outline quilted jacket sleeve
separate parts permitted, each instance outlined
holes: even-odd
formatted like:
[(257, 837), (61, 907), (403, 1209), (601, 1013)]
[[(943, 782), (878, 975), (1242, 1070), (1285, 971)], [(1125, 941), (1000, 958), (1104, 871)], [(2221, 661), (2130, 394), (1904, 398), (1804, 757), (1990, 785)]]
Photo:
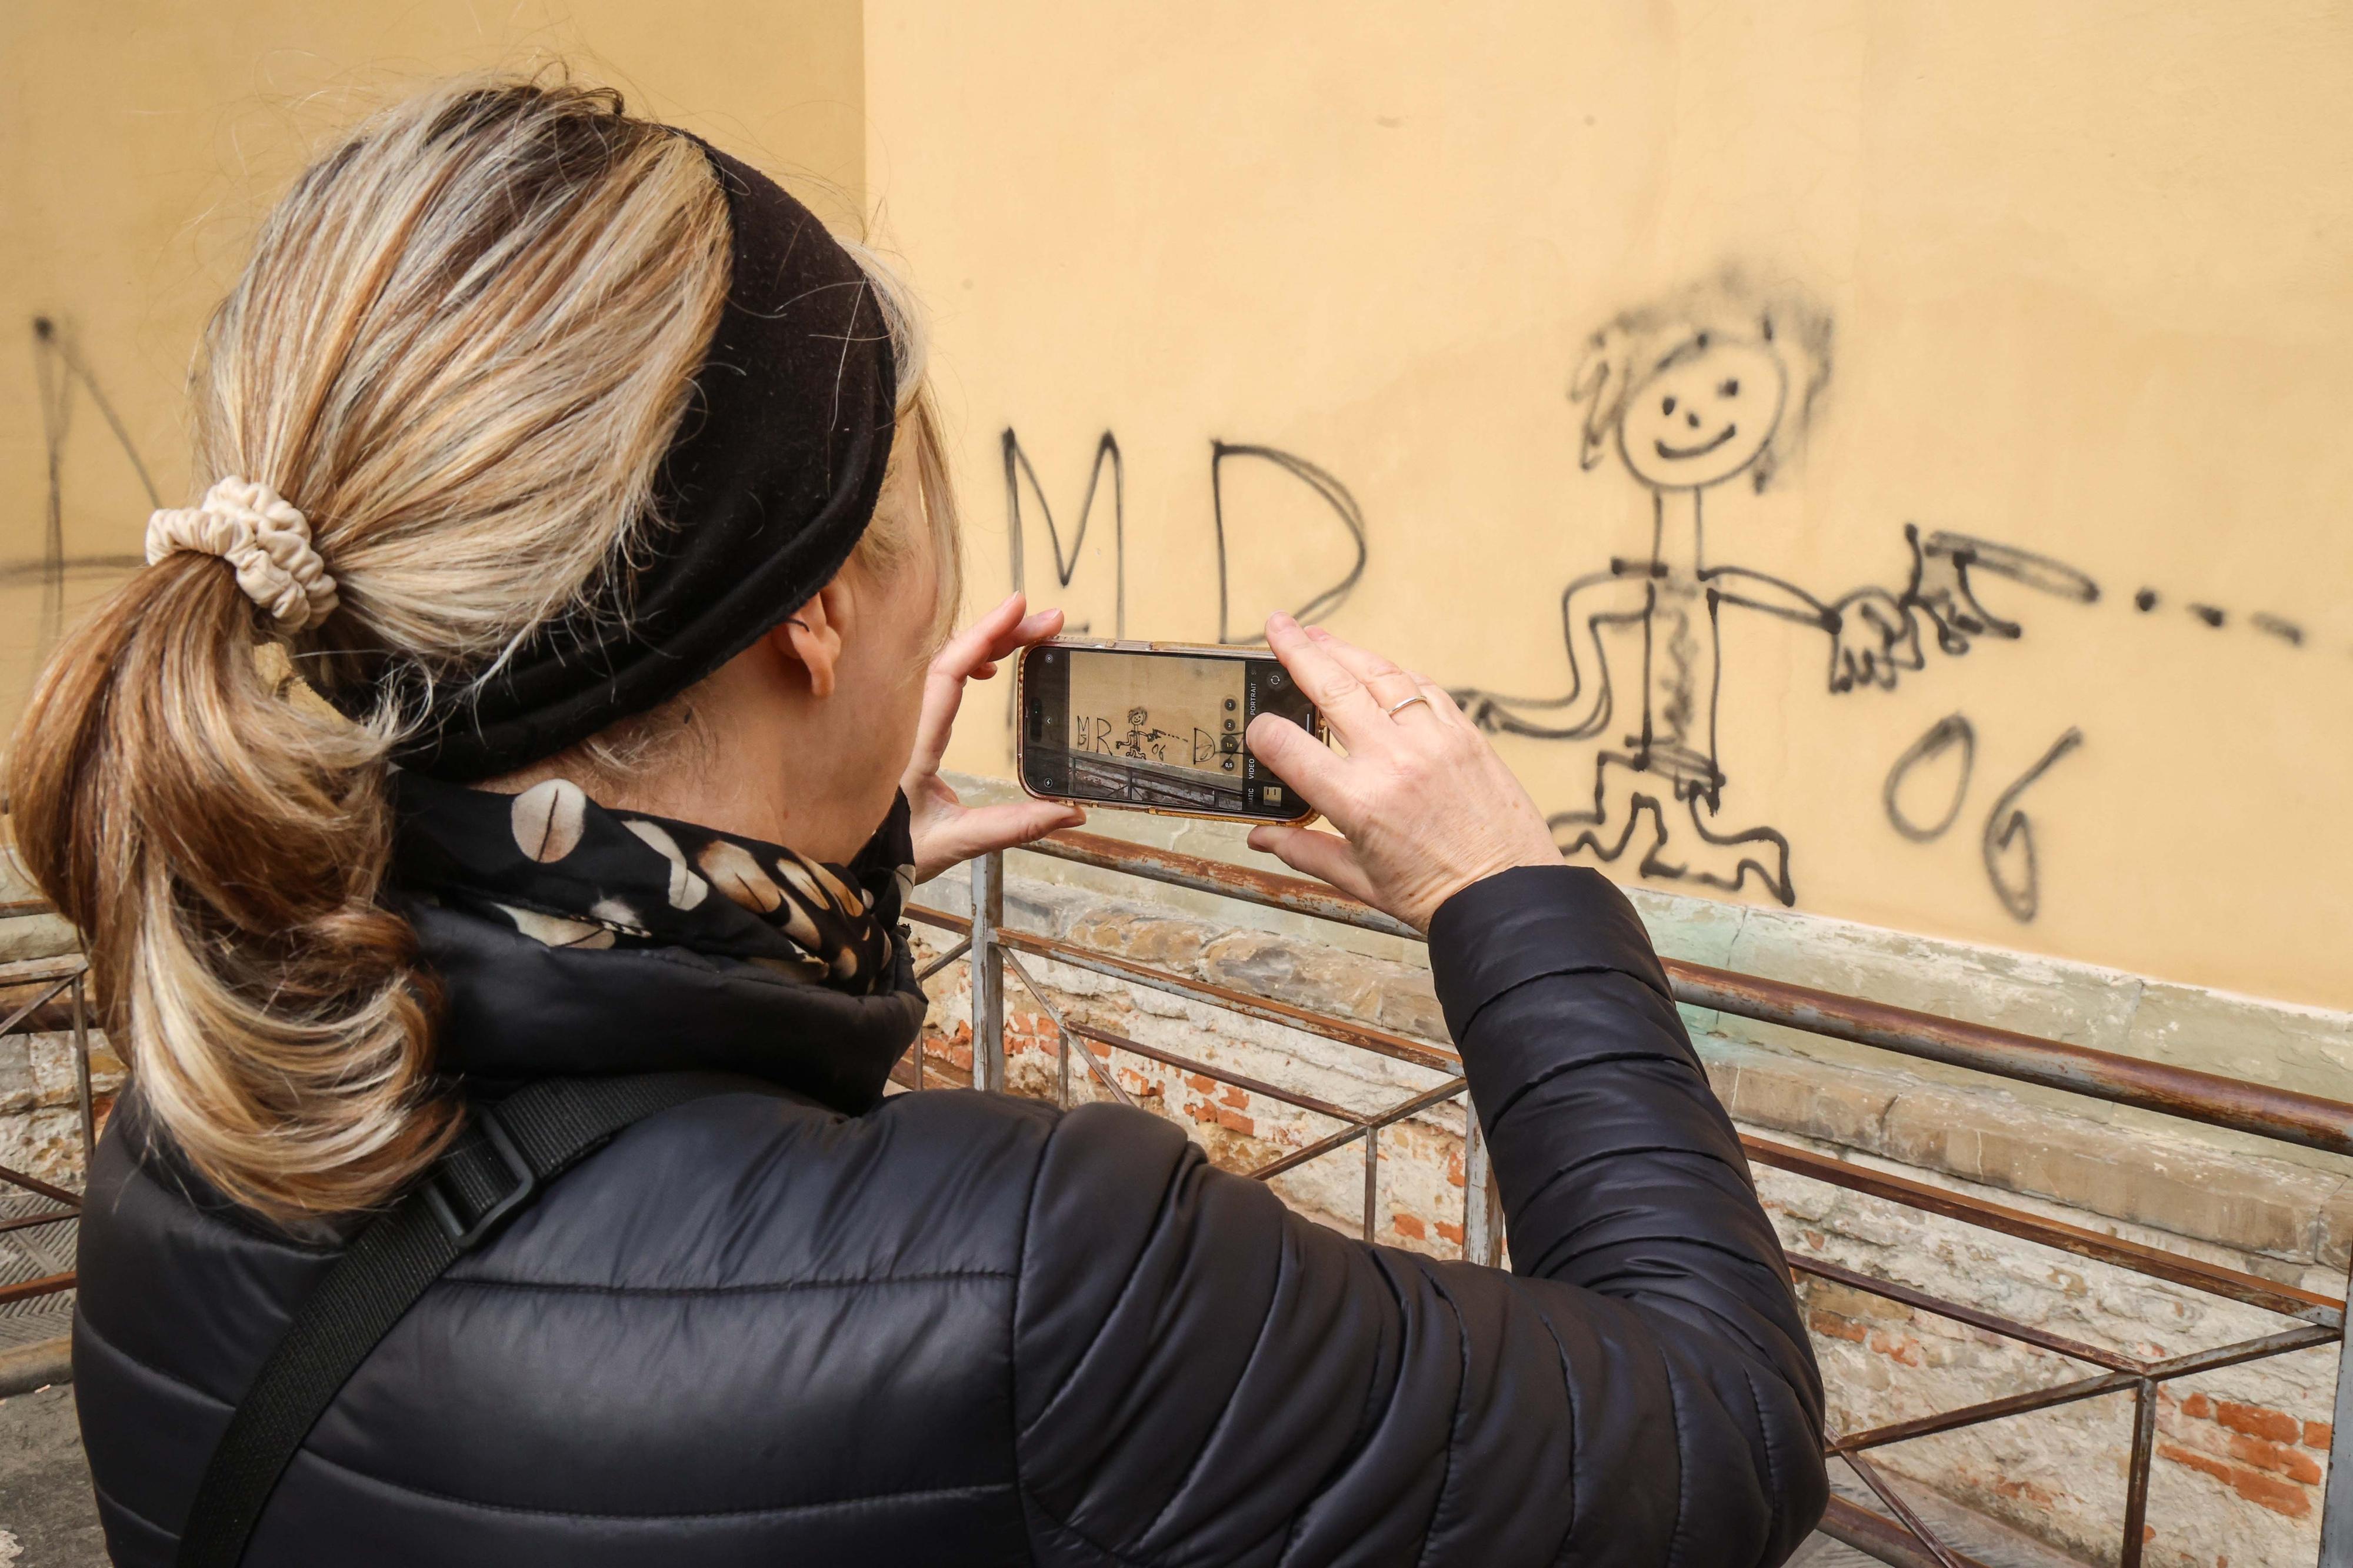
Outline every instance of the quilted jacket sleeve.
[(1085, 1107), (1063, 1118), (1049, 1139), (1035, 1180), (1014, 1321), (1015, 1451), (1039, 1562), (1056, 1564), (1685, 1564), (1769, 1568), (1794, 1551), (1824, 1506), (1820, 1386), (1774, 1234), (1758, 1205), (1732, 1126), (1708, 1089), (1644, 931), (1627, 901), (1595, 871), (1562, 867), (1511, 870), (1463, 891), (1440, 910), (1430, 931), (1433, 973), (1486, 1131), (1507, 1211), (1513, 1274), (1366, 1245), (1293, 1215), (1262, 1184), (1215, 1170), (1173, 1125), (1122, 1108)]

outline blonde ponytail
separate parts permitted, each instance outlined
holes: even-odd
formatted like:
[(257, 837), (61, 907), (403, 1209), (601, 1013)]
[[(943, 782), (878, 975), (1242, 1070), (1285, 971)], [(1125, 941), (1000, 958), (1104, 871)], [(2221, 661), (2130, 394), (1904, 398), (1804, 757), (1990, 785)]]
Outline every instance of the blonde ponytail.
[(433, 1080), (433, 987), (407, 924), (379, 901), (390, 853), (385, 753), (408, 717), (387, 704), (354, 725), (264, 668), (293, 668), (323, 690), (415, 689), (492, 665), (550, 617), (579, 609), (638, 542), (657, 470), (723, 302), (729, 268), (726, 203), (698, 146), (625, 113), (617, 96), (565, 83), (456, 83), (366, 121), (301, 178), (267, 221), (247, 268), (208, 328), (193, 385), (199, 482), (238, 476), (299, 511), (332, 580), (323, 599), (307, 563), (311, 615), (248, 552), (253, 596), (186, 515), (161, 526), (174, 549), (117, 591), (60, 647), (41, 677), (5, 763), (17, 852), (38, 885), (85, 933), (102, 1014), (159, 1128), (229, 1197), (284, 1224), (381, 1204), (432, 1159), (457, 1114)]
[(253, 657), (253, 604), (216, 560), (178, 553), (139, 575), (70, 637), (47, 668), (11, 750), (9, 784), (18, 849), (44, 889), (83, 931), (109, 1033), (128, 1041), (141, 1094), (159, 1123), (227, 1195), (282, 1221), (370, 1205), (432, 1158), (452, 1126), (448, 1110), (427, 1095), (433, 984), (416, 966), (414, 932), (375, 901), (389, 847), (380, 737), (283, 700)]

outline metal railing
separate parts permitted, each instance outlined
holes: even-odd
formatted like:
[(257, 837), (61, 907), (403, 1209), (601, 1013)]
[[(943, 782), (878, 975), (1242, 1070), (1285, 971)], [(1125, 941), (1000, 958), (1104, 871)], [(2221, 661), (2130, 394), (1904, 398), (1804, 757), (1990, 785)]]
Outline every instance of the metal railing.
[[(77, 1086), (79, 1118), (85, 1172), (94, 1143), (95, 1106), (91, 1082), (85, 959), (75, 954), (0, 964), (0, 1038), (20, 1033), (71, 1031)], [(79, 1194), (0, 1164), (0, 1184), (47, 1200), (57, 1207), (0, 1218), (0, 1234), (78, 1221), (82, 1201)], [(77, 1273), (67, 1271), (0, 1284), (0, 1307), (75, 1289)], [(47, 913), (49, 906), (37, 900), (0, 904), (0, 916)]]
[[(925, 979), (961, 959), (972, 963), (973, 1085), (1005, 1089), (1005, 975), (1009, 970), (1055, 1027), (1060, 1100), (1071, 1100), (1072, 1041), (1144, 1058), (1342, 1122), (1341, 1130), (1248, 1173), (1265, 1180), (1362, 1141), (1365, 1237), (1376, 1233), (1380, 1131), (1461, 1096), (1464, 1101), (1464, 1258), (1492, 1266), (1501, 1257), (1501, 1222), (1481, 1136), (1454, 1051), (1430, 1043), (1006, 926), (1002, 855), (973, 862), (971, 917), (912, 906), (908, 917), (962, 937), (922, 971)], [(2344, 1340), (2346, 1302), (2174, 1251), (2112, 1236), (1769, 1139), (1742, 1134), (1750, 1162), (2260, 1309), (2291, 1321), (2278, 1331), (2186, 1355), (2151, 1361), (2073, 1340), (1979, 1308), (1814, 1258), (1790, 1258), (1792, 1269), (2097, 1368), (2073, 1381), (1829, 1438), (1827, 1454), (1847, 1464), (1894, 1518), (1833, 1497), (1824, 1531), (1900, 1568), (1978, 1568), (1943, 1539), (1901, 1497), (1868, 1452), (1911, 1439), (2103, 1396), (2130, 1394), (2134, 1417), (2119, 1557), (2124, 1568), (2137, 1568), (2142, 1557), (2160, 1384)], [(2353, 1155), (2353, 1105), (1672, 959), (1664, 966), (1679, 1002), (2328, 1152)], [(1065, 1017), (1024, 959), (1050, 961), (1304, 1032), (1447, 1075), (1440, 1085), (1372, 1112), (1360, 1111)], [(1317, 882), (1071, 831), (1029, 846), (1030, 853), (1418, 942), (1413, 930)], [(2333, 1438), (2353, 1423), (2353, 1355), (2340, 1355), (2321, 1532), (2320, 1568), (2353, 1568), (2353, 1467), (2333, 1464)], [(1108, 1060), (1083, 1047), (1074, 1054), (1112, 1099), (1134, 1104)], [(910, 1085), (925, 1085), (923, 1047), (917, 1045)]]

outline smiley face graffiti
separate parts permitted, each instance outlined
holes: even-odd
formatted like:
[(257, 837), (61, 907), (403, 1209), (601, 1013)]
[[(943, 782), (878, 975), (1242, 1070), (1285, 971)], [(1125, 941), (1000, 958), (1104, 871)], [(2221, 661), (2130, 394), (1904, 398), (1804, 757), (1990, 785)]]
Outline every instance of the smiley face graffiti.
[(1788, 373), (1769, 344), (1703, 331), (1674, 351), (1629, 396), (1617, 427), (1620, 455), (1631, 473), (1659, 490), (1697, 490), (1718, 483), (1746, 468), (1763, 452), (1778, 428), (1788, 392)]

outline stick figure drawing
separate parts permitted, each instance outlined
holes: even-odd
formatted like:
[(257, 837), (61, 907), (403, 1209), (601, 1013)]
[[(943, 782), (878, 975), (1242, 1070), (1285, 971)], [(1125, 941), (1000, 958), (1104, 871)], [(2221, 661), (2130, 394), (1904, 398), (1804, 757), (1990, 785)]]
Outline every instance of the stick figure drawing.
[(1113, 748), (1115, 753), (1132, 758), (1166, 761), (1166, 742), (1179, 737), (1171, 732), (1150, 727), (1149, 710), (1142, 707), (1133, 707), (1127, 712), (1128, 730), (1123, 740)]
[[(1580, 465), (1588, 471), (1612, 457), (1652, 497), (1653, 531), (1648, 558), (1619, 560), (1568, 584), (1561, 599), (1569, 685), (1562, 696), (1530, 698), (1458, 690), (1463, 708), (1484, 730), (1556, 740), (1588, 740), (1623, 725), (1598, 758), (1592, 809), (1561, 813), (1550, 819), (1563, 849), (1612, 862), (1639, 847), (1641, 874), (1737, 890), (1751, 873), (1784, 905), (1794, 903), (1788, 838), (1773, 826), (1726, 825), (1716, 725), (1724, 665), (1718, 622), (1726, 607), (1760, 612), (1826, 637), (1831, 689), (1893, 685), (1898, 668), (1920, 668), (1920, 642), (1905, 596), (1871, 585), (1827, 601), (1783, 579), (1711, 555), (1704, 502), (1744, 477), (1759, 492), (1800, 444), (1830, 373), (1831, 319), (1795, 291), (1760, 289), (1730, 274), (1650, 306), (1622, 313), (1594, 335), (1569, 392), (1584, 412)], [(1639, 705), (1620, 719), (1618, 694), (1635, 685), (1634, 672), (1611, 668), (1639, 647)]]

